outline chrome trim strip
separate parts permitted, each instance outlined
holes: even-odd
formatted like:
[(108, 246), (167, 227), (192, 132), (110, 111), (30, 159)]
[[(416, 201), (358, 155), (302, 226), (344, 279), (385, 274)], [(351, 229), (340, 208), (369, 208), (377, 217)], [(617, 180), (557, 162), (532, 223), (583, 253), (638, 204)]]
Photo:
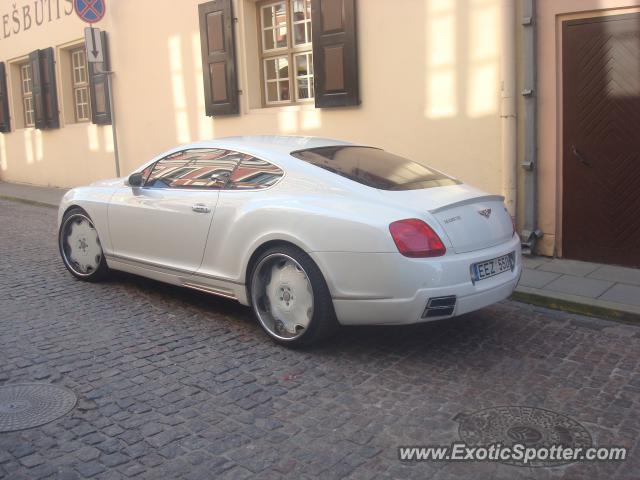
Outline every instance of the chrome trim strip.
[(383, 296), (372, 296), (362, 295), (360, 296), (332, 296), (333, 301), (334, 300), (387, 300), (392, 299), (395, 297)]
[(219, 289), (207, 286), (195, 284), (183, 281), (183, 286), (196, 290), (230, 299), (237, 300), (236, 296), (233, 292), (226, 290)]
[(105, 255), (107, 259), (111, 258), (114, 260), (134, 265), (132, 266), (151, 267), (162, 270), (169, 270), (178, 273), (182, 275), (197, 276), (214, 280), (217, 280), (238, 285), (243, 285), (245, 283), (220, 277), (200, 273), (163, 265), (151, 262), (131, 259), (131, 258), (113, 254)]

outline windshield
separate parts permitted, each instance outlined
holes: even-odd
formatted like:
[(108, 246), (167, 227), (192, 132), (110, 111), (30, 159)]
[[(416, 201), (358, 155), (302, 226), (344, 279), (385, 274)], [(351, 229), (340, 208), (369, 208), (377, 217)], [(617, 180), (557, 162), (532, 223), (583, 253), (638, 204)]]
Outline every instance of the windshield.
[(387, 190), (412, 190), (460, 184), (460, 182), (414, 161), (371, 147), (347, 146), (334, 146), (317, 148), (292, 152), (292, 156), (364, 185), (378, 189)]

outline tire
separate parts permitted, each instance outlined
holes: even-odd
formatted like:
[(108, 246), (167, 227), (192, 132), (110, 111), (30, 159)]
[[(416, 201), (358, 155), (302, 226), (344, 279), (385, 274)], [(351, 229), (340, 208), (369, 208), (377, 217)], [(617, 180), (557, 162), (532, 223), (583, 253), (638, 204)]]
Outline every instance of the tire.
[(96, 282), (108, 277), (109, 271), (97, 232), (91, 219), (85, 211), (78, 207), (72, 207), (64, 214), (58, 235), (58, 242), (60, 253), (66, 268), (73, 276), (83, 281)]
[(253, 311), (264, 331), (279, 344), (294, 347), (315, 344), (328, 338), (336, 332), (339, 327), (336, 317), (331, 296), (323, 276), (316, 264), (305, 252), (291, 245), (279, 245), (266, 250), (253, 263), (249, 278), (249, 291)]

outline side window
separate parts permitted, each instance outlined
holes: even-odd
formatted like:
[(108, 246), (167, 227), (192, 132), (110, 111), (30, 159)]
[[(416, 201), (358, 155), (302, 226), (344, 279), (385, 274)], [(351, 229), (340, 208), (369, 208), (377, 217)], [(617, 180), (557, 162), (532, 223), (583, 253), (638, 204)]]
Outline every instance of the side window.
[(192, 149), (175, 153), (160, 160), (154, 164), (149, 173), (145, 170), (144, 175), (146, 176), (145, 187), (154, 188), (204, 188), (219, 189), (224, 187), (241, 158), (238, 154), (221, 149)]
[(283, 176), (284, 172), (279, 168), (266, 161), (250, 156), (244, 155), (239, 165), (232, 174), (227, 188), (236, 190), (257, 189), (266, 188), (274, 184)]

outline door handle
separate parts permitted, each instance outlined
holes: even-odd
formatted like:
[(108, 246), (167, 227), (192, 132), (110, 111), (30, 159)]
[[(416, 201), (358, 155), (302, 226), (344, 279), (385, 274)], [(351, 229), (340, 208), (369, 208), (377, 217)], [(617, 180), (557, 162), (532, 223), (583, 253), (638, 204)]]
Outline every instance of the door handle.
[(192, 206), (192, 210), (197, 213), (208, 213), (211, 211), (210, 208), (203, 204), (199, 203)]
[(591, 163), (586, 160), (580, 153), (575, 146), (576, 145), (572, 145), (571, 148), (573, 154), (580, 162), (581, 163), (586, 166), (591, 166)]

